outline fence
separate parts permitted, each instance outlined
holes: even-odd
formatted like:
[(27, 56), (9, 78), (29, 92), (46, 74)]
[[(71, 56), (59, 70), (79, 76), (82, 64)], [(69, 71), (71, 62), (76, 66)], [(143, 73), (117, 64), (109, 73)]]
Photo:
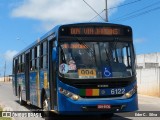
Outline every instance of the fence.
[(147, 68), (137, 69), (137, 73), (138, 87), (138, 93), (140, 94), (152, 96), (160, 97), (160, 67), (155, 68), (157, 67), (153, 68)]

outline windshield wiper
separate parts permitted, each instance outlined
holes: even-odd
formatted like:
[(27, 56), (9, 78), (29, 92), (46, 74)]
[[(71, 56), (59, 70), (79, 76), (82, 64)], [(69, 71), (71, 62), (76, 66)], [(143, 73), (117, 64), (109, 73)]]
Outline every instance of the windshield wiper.
[(109, 49), (108, 53), (105, 47), (105, 50), (107, 58), (106, 60), (111, 67), (111, 59), (110, 58), (111, 54), (111, 50)]
[(94, 51), (86, 44), (80, 40), (79, 39), (78, 37), (77, 39), (76, 39), (79, 44), (84, 45), (87, 50), (86, 49), (87, 52), (93, 54), (91, 55), (95, 57)]
[[(95, 62), (95, 63), (97, 66), (96, 57), (94, 45), (93, 43), (93, 50), (86, 44), (83, 42), (81, 42), (83, 41), (78, 39), (80, 38), (76, 38), (76, 40), (79, 44), (84, 45), (87, 50), (86, 50), (89, 55), (91, 52), (91, 56), (95, 59), (93, 60), (92, 58), (91, 60)], [(94, 61), (94, 60), (95, 60), (95, 61)]]

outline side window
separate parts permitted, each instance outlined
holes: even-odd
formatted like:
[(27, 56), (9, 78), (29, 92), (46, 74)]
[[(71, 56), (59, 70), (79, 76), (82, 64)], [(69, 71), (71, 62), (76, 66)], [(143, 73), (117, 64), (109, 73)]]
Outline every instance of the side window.
[[(25, 59), (24, 59), (24, 54), (23, 54), (19, 56), (13, 60), (13, 74), (15, 74), (16, 71), (15, 70), (17, 70), (17, 73), (22, 73), (25, 72)], [(16, 62), (17, 62), (17, 63)], [(17, 64), (17, 65), (16, 65)]]
[(14, 75), (15, 73), (15, 59), (13, 59), (13, 71), (12, 69)]
[(30, 62), (30, 71), (32, 71), (32, 49), (30, 52), (30, 58), (29, 56)]
[(43, 44), (41, 42), (40, 49), (40, 67), (42, 70), (43, 66)]
[(46, 55), (47, 53), (47, 42), (45, 42), (47, 41), (43, 42), (43, 55)]
[(32, 61), (32, 66), (31, 70), (33, 70), (34, 72), (35, 68), (35, 55), (34, 51), (35, 51), (33, 47), (31, 51), (32, 51), (31, 63)]
[(34, 65), (34, 70), (37, 70), (37, 47), (35, 47), (34, 50), (34, 61), (35, 67)]
[(32, 48), (30, 54), (30, 71), (36, 70), (35, 69), (35, 59), (34, 61), (35, 58), (35, 54), (34, 56), (35, 52), (34, 54), (34, 48)]
[(131, 67), (131, 60), (130, 47), (127, 46), (126, 48), (126, 52), (127, 56), (126, 54), (127, 60), (127, 64), (126, 62), (127, 65), (125, 66), (130, 67)]
[(21, 73), (22, 71), (22, 64), (21, 66), (22, 62), (22, 57), (21, 54), (18, 58), (18, 73)]
[(38, 70), (39, 66), (39, 62), (40, 52), (40, 46), (39, 45), (35, 47), (31, 49), (30, 59), (31, 57), (30, 62), (30, 70), (33, 71)]
[(36, 56), (35, 62), (36, 60), (36, 65), (35, 63), (36, 67), (37, 71), (39, 68), (39, 63), (40, 51), (40, 45), (38, 45), (35, 49), (36, 53), (35, 58)]
[(48, 45), (46, 40), (45, 42), (41, 43), (40, 47), (41, 46), (40, 50), (41, 48), (40, 56), (41, 62), (40, 66), (41, 64), (41, 69), (47, 69), (48, 63), (47, 54), (48, 56), (47, 52), (48, 54)]
[(22, 72), (25, 72), (25, 65), (24, 54), (22, 55), (22, 59), (21, 68)]

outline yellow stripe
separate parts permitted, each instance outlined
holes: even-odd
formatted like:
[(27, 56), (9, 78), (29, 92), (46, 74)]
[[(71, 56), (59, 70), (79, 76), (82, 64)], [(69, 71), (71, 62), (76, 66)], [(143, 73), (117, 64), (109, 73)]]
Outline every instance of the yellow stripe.
[(95, 96), (99, 96), (99, 89), (92, 89), (92, 95)]

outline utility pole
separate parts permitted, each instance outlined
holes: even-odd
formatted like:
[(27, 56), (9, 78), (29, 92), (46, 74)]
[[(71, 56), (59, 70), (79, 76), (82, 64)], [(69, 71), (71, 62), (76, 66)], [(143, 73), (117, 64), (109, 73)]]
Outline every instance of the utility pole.
[(5, 60), (4, 71), (4, 81), (5, 83), (5, 78), (6, 66), (6, 62)]
[(106, 1), (106, 22), (108, 22), (108, 7), (107, 0)]

